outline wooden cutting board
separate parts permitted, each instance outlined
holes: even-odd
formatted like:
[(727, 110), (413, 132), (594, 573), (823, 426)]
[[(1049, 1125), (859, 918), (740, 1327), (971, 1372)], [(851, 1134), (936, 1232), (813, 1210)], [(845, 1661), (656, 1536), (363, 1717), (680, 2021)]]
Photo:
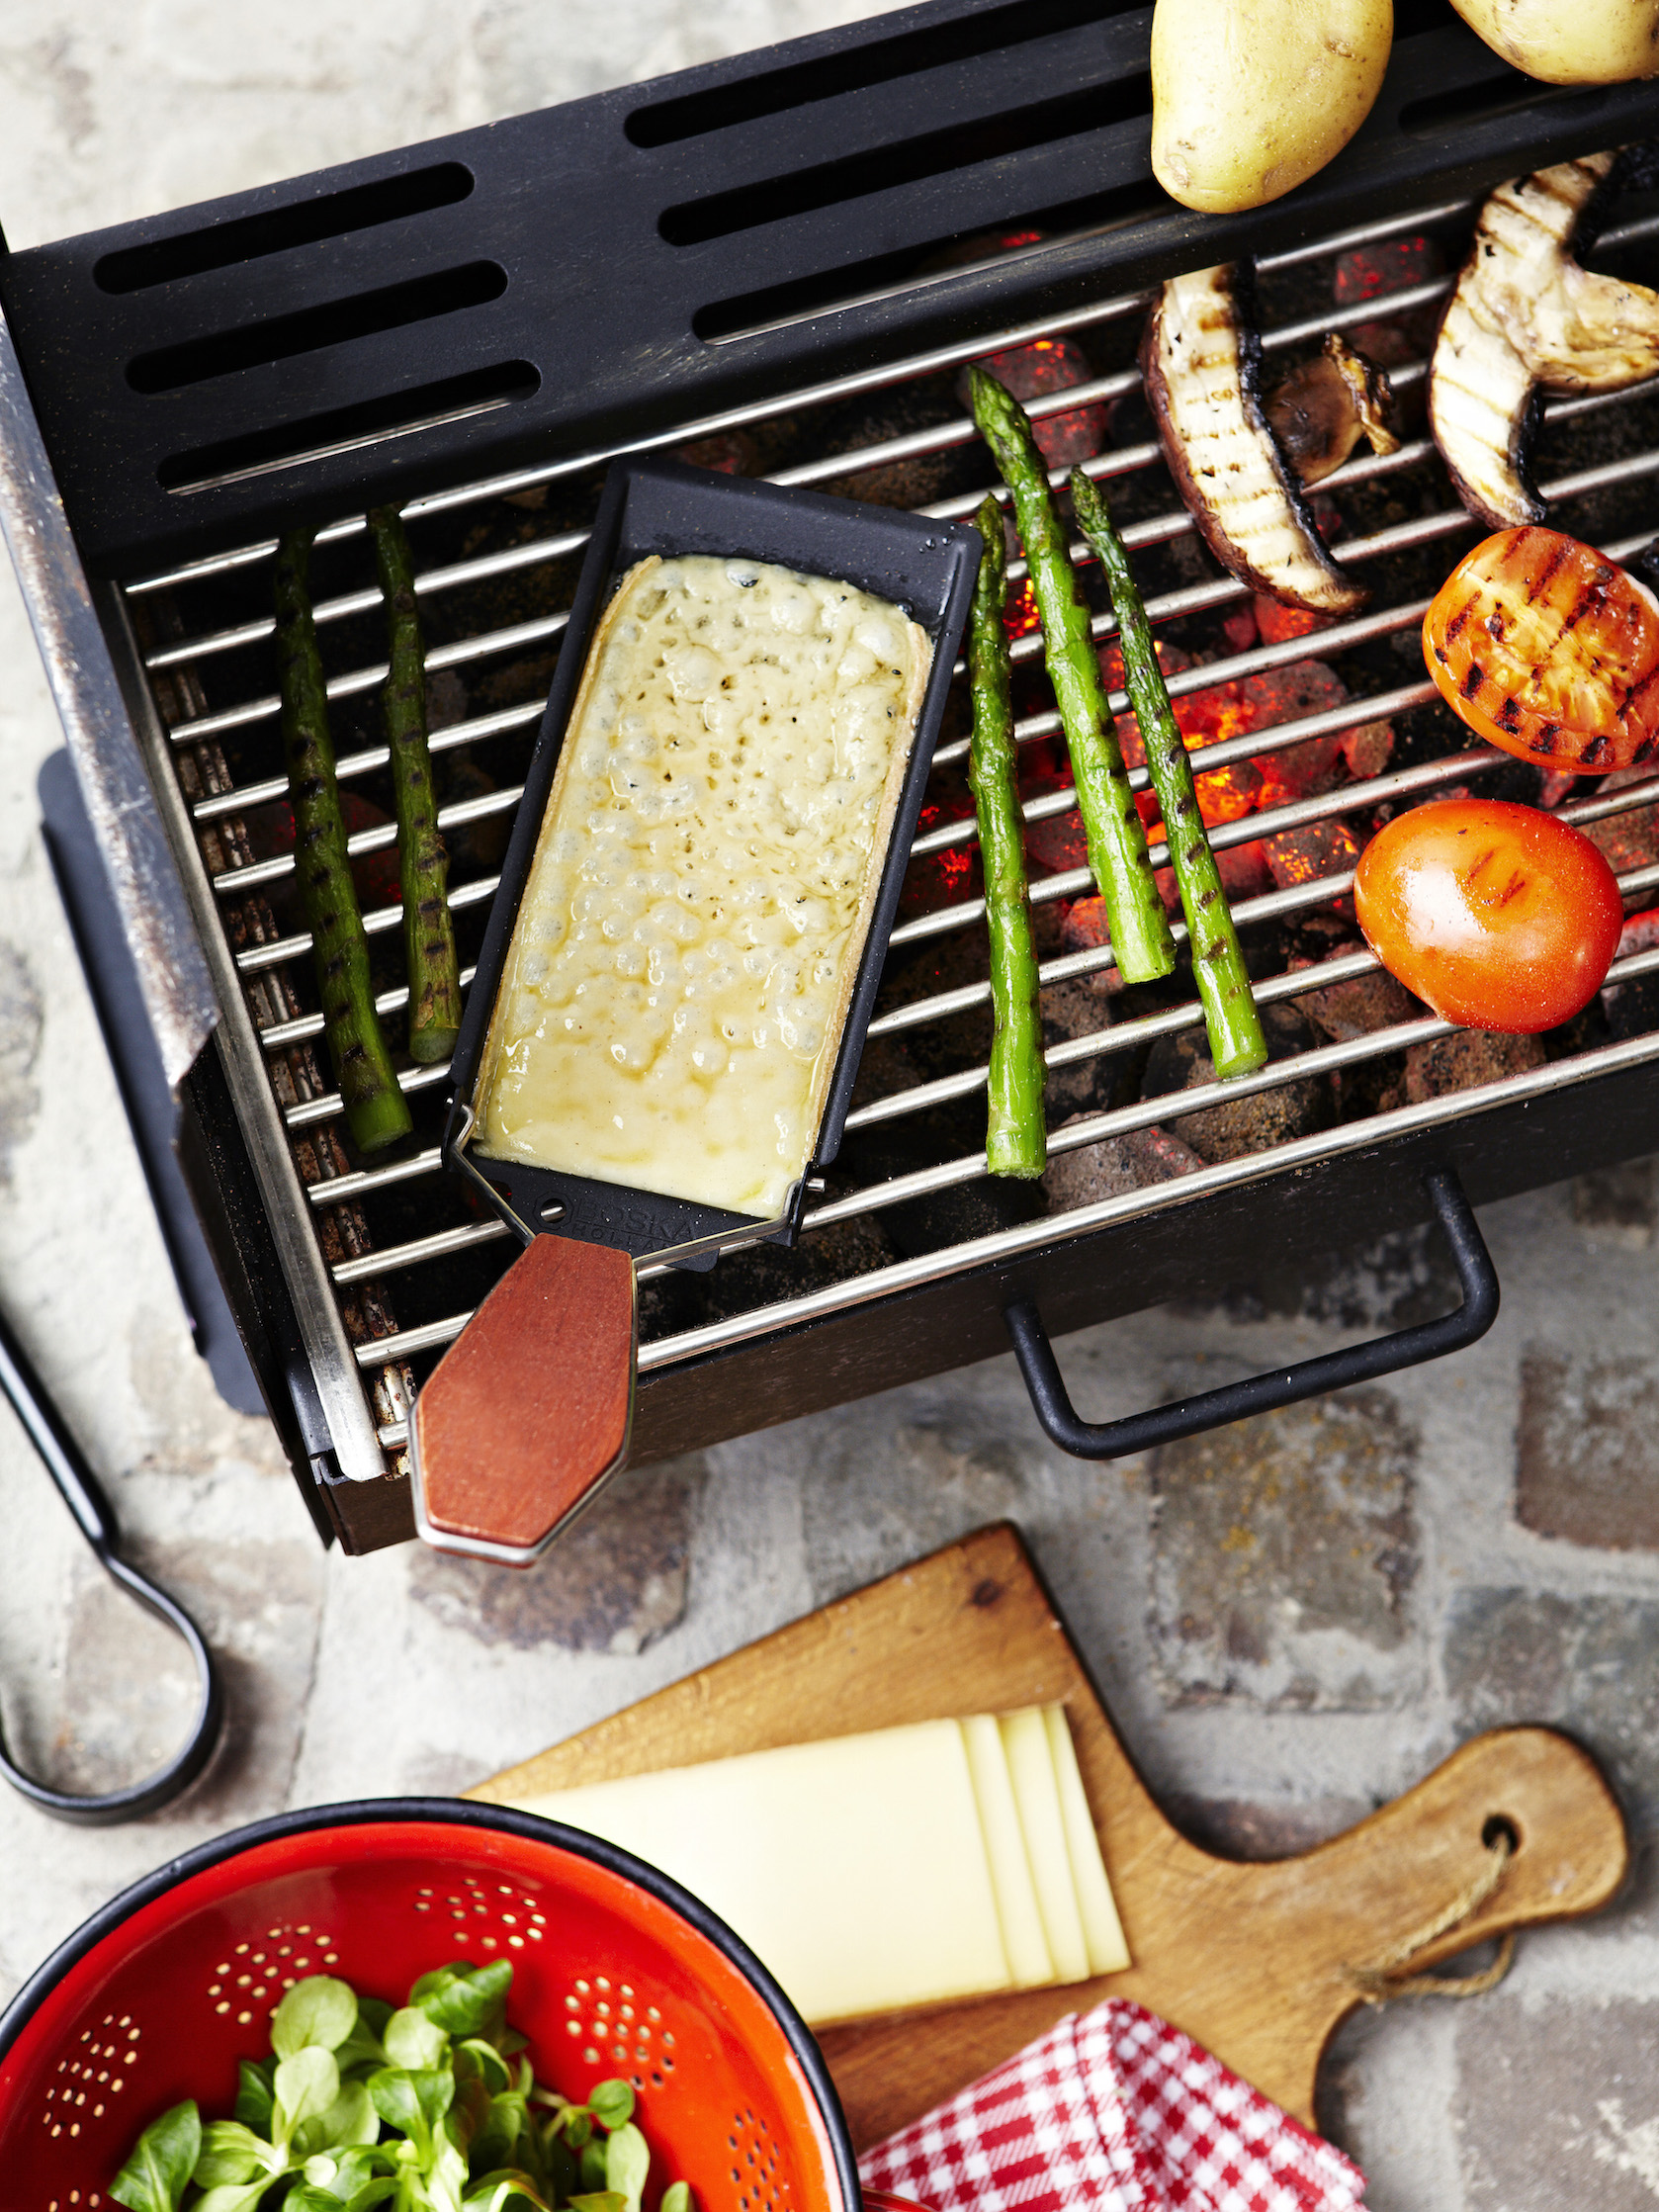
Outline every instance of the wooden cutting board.
[(1188, 2032), (1248, 2080), (1311, 2125), (1317, 2061), (1337, 2024), (1360, 1999), (1343, 1968), (1374, 1961), (1465, 1892), (1491, 1860), (1482, 1833), (1495, 1818), (1509, 1823), (1520, 1843), (1493, 1898), (1420, 1956), (1426, 1966), (1511, 1927), (1595, 1911), (1617, 1890), (1628, 1861), (1622, 1815), (1593, 1760), (1566, 1737), (1544, 1728), (1509, 1728), (1474, 1737), (1414, 1789), (1347, 1833), (1300, 1856), (1271, 1863), (1229, 1863), (1198, 1849), (1174, 1830), (1136, 1774), (1014, 1528), (995, 1525), (781, 1630), (469, 1792), (494, 1804), (598, 1780), (881, 1726), (1054, 1701), (1064, 1702), (1133, 1960), (1130, 1970), (1084, 1985), (1014, 1993), (828, 2030), (820, 2037), (860, 2149), (908, 2123), (1052, 2025), (1111, 1994), (1133, 1998)]

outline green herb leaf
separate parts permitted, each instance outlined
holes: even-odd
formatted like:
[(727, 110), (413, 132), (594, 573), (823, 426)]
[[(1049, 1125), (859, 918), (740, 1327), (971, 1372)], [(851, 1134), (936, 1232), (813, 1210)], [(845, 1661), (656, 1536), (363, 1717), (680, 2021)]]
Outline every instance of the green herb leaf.
[(572, 2195), (568, 2201), (572, 2212), (625, 2212), (625, 2200), (615, 2192), (599, 2191), (590, 2193)]
[(287, 2160), (272, 2144), (241, 2123), (233, 2120), (211, 2122), (203, 2132), (202, 2146), (193, 2173), (194, 2180), (203, 2188), (247, 2182), (261, 2172), (268, 2177), (283, 2170)]
[(664, 2190), (660, 2203), (659, 2212), (693, 2212), (694, 2201), (690, 2187), (686, 2182), (680, 2180), (672, 2183)]
[(393, 2013), (384, 2032), (383, 2041), (387, 2060), (393, 2066), (408, 2070), (429, 2069), (440, 2065), (448, 2054), (449, 2038), (444, 2028), (437, 2024), (423, 2008), (408, 2007)]
[(542, 2140), (543, 2160), (550, 2191), (560, 2203), (567, 2202), (579, 2185), (579, 2170), (577, 2159), (557, 2131), (556, 2122), (554, 2127), (545, 2133)]
[(522, 2161), (515, 2161), (515, 2154), (521, 2135), (528, 2138), (530, 2132), (526, 2099), (522, 2091), (508, 2091), (487, 2099), (481, 2122), (469, 2143), (470, 2162), (474, 2168), (489, 2170), (522, 2165)]
[(336, 2060), (343, 2078), (353, 2070), (370, 2071), (387, 2063), (382, 2037), (394, 2008), (381, 1999), (359, 1997), (357, 2017), (350, 2034), (336, 2049)]
[(273, 2133), (273, 2082), (276, 2061), (252, 2062), (243, 2060), (239, 2067), (239, 2083), (234, 2106), (234, 2119), (254, 2134), (269, 2140)]
[(650, 2153), (646, 2140), (638, 2127), (629, 2122), (612, 2129), (605, 2146), (605, 2189), (624, 2198), (628, 2212), (639, 2212), (650, 2167)]
[(584, 2190), (602, 2192), (609, 2187), (605, 2142), (595, 2138), (588, 2141), (582, 2149), (579, 2161), (579, 2175)]
[(416, 1983), (410, 1993), (410, 2006), (418, 2006), (429, 2018), (448, 2033), (460, 2037), (474, 2037), (491, 2023), (499, 2023), (513, 1973), (509, 1961), (499, 1960), (476, 1969), (462, 1961)]
[(616, 2129), (632, 2119), (635, 2108), (635, 2092), (625, 2079), (614, 2079), (596, 2084), (588, 2099), (588, 2108), (594, 2118), (608, 2130)]
[(323, 2112), (306, 2117), (294, 2129), (293, 2154), (304, 2159), (356, 2146), (371, 2146), (379, 2142), (380, 2120), (366, 2083), (358, 2080), (342, 2084), (335, 2098)]
[(214, 2187), (197, 2199), (191, 2208), (191, 2212), (253, 2212), (273, 2184), (272, 2175), (266, 2174), (244, 2184), (226, 2184)]
[[(277, 2065), (274, 2082), (274, 2141), (286, 2146), (302, 2123), (325, 2113), (339, 2095), (341, 2087), (337, 2064), (331, 2049), (307, 2045)], [(325, 2147), (319, 2143), (311, 2143), (311, 2150)]]
[(519, 2168), (503, 2168), (489, 2172), (470, 2184), (462, 2200), (463, 2212), (510, 2212), (514, 2206), (528, 2206), (535, 2212), (552, 2212), (551, 2206), (530, 2175)]
[(412, 2077), (405, 2070), (386, 2068), (371, 2076), (366, 2084), (377, 2112), (384, 2122), (403, 2135), (415, 2146), (423, 2161), (430, 2151), (430, 2130)]
[(319, 2153), (306, 2160), (303, 2175), (307, 2185), (326, 2189), (336, 2201), (347, 2202), (368, 2182), (393, 2171), (394, 2167), (387, 2149), (360, 2145), (345, 2148), (336, 2153)]
[(571, 2149), (579, 2153), (586, 2147), (592, 2138), (593, 2122), (584, 2107), (568, 2108), (558, 2116), (564, 2124), (566, 2137)]
[(133, 2151), (111, 2185), (109, 2194), (131, 2212), (178, 2212), (202, 2148), (202, 2130), (198, 2105), (191, 2099), (171, 2108), (143, 2130)]
[(284, 2061), (312, 2046), (331, 2052), (347, 2041), (358, 2017), (358, 1998), (348, 1985), (336, 1978), (320, 1975), (301, 1980), (285, 1995), (274, 2012), (271, 2025), (271, 2045), (278, 2058)]
[(512, 2075), (505, 2059), (494, 2045), (480, 2038), (464, 2040), (456, 2047), (455, 2058), (458, 2077), (467, 2065), (475, 2067), (488, 2093), (492, 2095), (508, 2090), (512, 2085)]

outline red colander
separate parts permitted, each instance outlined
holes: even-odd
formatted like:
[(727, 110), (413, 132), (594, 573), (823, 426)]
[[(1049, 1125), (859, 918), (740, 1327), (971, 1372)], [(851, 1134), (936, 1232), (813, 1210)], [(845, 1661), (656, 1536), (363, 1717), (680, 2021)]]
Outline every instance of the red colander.
[(168, 1864), (110, 1902), (45, 1962), (0, 2018), (0, 2203), (6, 2212), (80, 2212), (112, 2203), (106, 2191), (144, 2124), (185, 2097), (195, 2097), (207, 2119), (231, 2114), (239, 2061), (268, 2055), (270, 2013), (293, 1981), (323, 1971), (395, 2004), (418, 1974), (453, 1960), (513, 1962), (508, 2021), (529, 2038), (537, 2077), (578, 2101), (602, 2079), (629, 2079), (654, 2159), (647, 2212), (667, 2179), (688, 2180), (701, 2212), (859, 2212), (853, 2149), (831, 2080), (810, 2032), (763, 1966), (723, 1922), (670, 1879), (600, 1839), (524, 1814), (452, 1800), (387, 1800), (316, 1809), (244, 1827)]

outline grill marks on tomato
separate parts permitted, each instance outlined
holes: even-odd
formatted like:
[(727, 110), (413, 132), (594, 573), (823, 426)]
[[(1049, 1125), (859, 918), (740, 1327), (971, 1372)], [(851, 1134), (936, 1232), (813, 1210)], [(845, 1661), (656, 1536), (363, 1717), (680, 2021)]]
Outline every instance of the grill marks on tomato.
[(1497, 534), (1465, 557), (1438, 594), (1424, 622), (1425, 661), (1436, 684), (1459, 716), (1477, 733), (1511, 752), (1599, 774), (1649, 757), (1659, 745), (1659, 609), (1638, 584), (1595, 550), (1553, 531), (1528, 526)]

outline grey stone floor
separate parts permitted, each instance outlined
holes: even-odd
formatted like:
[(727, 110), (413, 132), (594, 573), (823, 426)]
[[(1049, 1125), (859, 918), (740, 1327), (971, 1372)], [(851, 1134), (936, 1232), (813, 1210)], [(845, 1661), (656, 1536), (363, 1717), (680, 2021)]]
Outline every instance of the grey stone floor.
[[(1485, 1221), (1505, 1282), (1505, 1313), (1486, 1342), (1454, 1363), (1145, 1464), (1080, 1469), (1043, 1447), (1005, 1360), (634, 1476), (540, 1573), (517, 1578), (404, 1549), (354, 1562), (318, 1550), (265, 1426), (225, 1412), (192, 1353), (37, 834), (34, 776), (57, 736), (10, 577), (0, 578), (0, 1295), (113, 1488), (135, 1544), (201, 1616), (226, 1659), (233, 1719), (227, 1746), (203, 1786), (169, 1817), (131, 1830), (66, 1831), (0, 1795), (0, 1997), (111, 1892), (183, 1846), (276, 1809), (366, 1793), (456, 1789), (984, 1520), (1010, 1514), (1028, 1534), (1140, 1765), (1171, 1812), (1212, 1846), (1265, 1856), (1305, 1846), (1408, 1786), (1469, 1733), (1502, 1721), (1559, 1722), (1601, 1753), (1642, 1838), (1659, 1833), (1659, 1218), (1652, 1166), (1493, 1207)], [(66, 15), (39, 0), (0, 0), (0, 221), (18, 245), (253, 183), (867, 12), (832, 0), (743, 0), (715, 14), (675, 0), (474, 4), (89, 0)], [(1357, 2018), (1340, 2037), (1324, 2080), (1325, 2121), (1370, 2171), (1374, 2212), (1635, 2211), (1659, 2198), (1659, 1902), (1647, 1848), (1628, 1896), (1596, 1923), (1534, 1935), (1503, 1989), (1468, 2006), (1409, 2003)], [(189, 1695), (165, 1638), (107, 1596), (9, 1416), (0, 1422), (0, 1677), (12, 1740), (68, 1782), (106, 1783), (163, 1749)], [(1411, 1248), (1318, 1286), (1293, 1312), (1152, 1313), (1075, 1342), (1068, 1354), (1087, 1403), (1127, 1410), (1183, 1384), (1300, 1356), (1412, 1306), (1432, 1272)]]

